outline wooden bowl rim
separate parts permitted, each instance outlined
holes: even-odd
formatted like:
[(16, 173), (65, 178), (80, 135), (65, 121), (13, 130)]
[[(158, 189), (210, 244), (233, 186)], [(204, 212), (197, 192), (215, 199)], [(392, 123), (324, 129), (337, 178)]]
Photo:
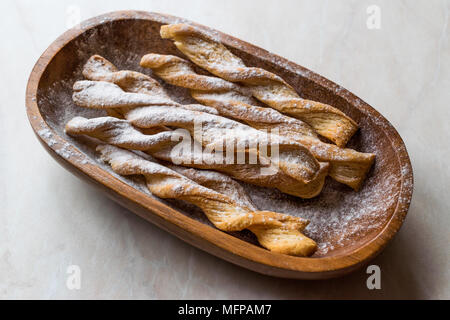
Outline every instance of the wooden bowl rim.
[[(167, 23), (167, 19), (181, 19), (176, 17), (164, 14), (132, 10), (128, 11), (115, 11), (91, 18), (81, 23), (79, 27), (72, 28), (64, 33), (48, 47), (35, 64), (28, 81), (26, 93), (26, 106), (28, 118), (37, 137), (47, 145), (46, 149), (81, 172), (87, 175), (116, 193), (143, 207), (167, 221), (212, 244), (244, 259), (273, 268), (303, 273), (334, 273), (344, 269), (353, 270), (367, 262), (378, 254), (394, 236), (400, 228), (404, 220), (408, 210), (412, 195), (413, 187), (405, 187), (405, 183), (413, 184), (413, 176), (411, 163), (403, 141), (397, 132), (387, 119), (366, 103), (347, 90), (327, 79), (305, 68), (246, 42), (215, 30), (225, 44), (235, 47), (250, 49), (256, 53), (260, 59), (273, 61), (274, 56), (279, 61), (300, 75), (309, 79), (328, 89), (334, 90), (335, 94), (343, 98), (363, 112), (380, 126), (395, 148), (399, 167), (408, 169), (401, 172), (401, 189), (396, 199), (397, 203), (394, 212), (381, 231), (370, 241), (348, 253), (327, 257), (317, 257), (313, 258), (289, 256), (272, 252), (246, 242), (219, 230), (192, 219), (172, 208), (148, 196), (115, 177), (100, 167), (89, 163), (82, 163), (75, 157), (66, 158), (57, 153), (62, 145), (70, 145), (70, 152), (83, 158), (84, 154), (73, 145), (65, 140), (46, 123), (37, 104), (37, 93), (41, 77), (56, 54), (70, 42), (87, 31), (102, 24), (120, 20), (147, 20)], [(37, 134), (41, 130), (49, 130), (53, 133), (52, 144), (47, 136)], [(188, 21), (191, 23), (211, 30), (213, 29)], [(207, 228), (208, 232), (201, 232)], [(407, 199), (402, 202), (398, 199)]]

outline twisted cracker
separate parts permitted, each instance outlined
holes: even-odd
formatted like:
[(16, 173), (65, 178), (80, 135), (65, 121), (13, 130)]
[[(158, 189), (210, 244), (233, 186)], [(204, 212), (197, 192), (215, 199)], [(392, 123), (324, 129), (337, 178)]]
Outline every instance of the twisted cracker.
[(191, 63), (177, 56), (154, 54), (147, 54), (141, 60), (141, 67), (151, 68), (152, 72), (170, 84), (190, 89), (192, 96), (201, 103), (217, 109), (221, 115), (242, 121), (255, 128), (269, 130), (278, 129), (281, 135), (294, 140), (307, 147), (317, 160), (330, 163), (329, 175), (336, 180), (358, 190), (373, 163), (375, 155), (362, 153), (349, 149), (340, 148), (334, 145), (325, 143), (318, 139), (313, 129), (300, 120), (285, 116), (273, 109), (250, 105), (251, 100), (239, 85), (219, 78), (197, 74), (192, 67)]
[(111, 165), (112, 169), (120, 175), (143, 175), (147, 182), (148, 189), (155, 195), (162, 198), (180, 199), (200, 207), (212, 223), (219, 229), (226, 231), (240, 231), (247, 228), (254, 233), (262, 246), (274, 252), (300, 256), (309, 256), (315, 251), (317, 247), (314, 241), (304, 236), (300, 231), (304, 229), (308, 222), (304, 219), (269, 211), (256, 211), (251, 207), (238, 203), (227, 195), (205, 187), (170, 169), (154, 162), (148, 161), (131, 152), (108, 145), (97, 146), (103, 160)]
[[(158, 159), (195, 168), (217, 170), (239, 180), (260, 186), (276, 188), (285, 193), (304, 198), (310, 198), (316, 196), (322, 189), (327, 171), (327, 166), (322, 164), (317, 173), (316, 177), (306, 184), (300, 179), (296, 179), (295, 173), (290, 172), (288, 168), (284, 170), (278, 170), (268, 175), (261, 174), (261, 168), (269, 168), (271, 164), (240, 164), (228, 163), (224, 154), (220, 153), (209, 154), (202, 151), (201, 146), (187, 149), (177, 150), (176, 145), (179, 137), (174, 131), (167, 131), (152, 135), (144, 134), (134, 127), (126, 120), (117, 119), (112, 117), (106, 117), (90, 119), (77, 117), (66, 123), (66, 133), (73, 135), (88, 135), (114, 145), (129, 149), (145, 151)], [(151, 111), (159, 107), (146, 108)]]
[(229, 51), (225, 46), (211, 36), (193, 26), (185, 24), (174, 24), (161, 26), (161, 38), (173, 40), (178, 49), (186, 55), (191, 61), (215, 75), (232, 82), (238, 82), (249, 88), (254, 97), (271, 107), (308, 123), (316, 132), (332, 141), (339, 146), (344, 146), (357, 130), (357, 125), (354, 121), (339, 110), (326, 104), (300, 98), (296, 91), (280, 77), (261, 68), (247, 67), (242, 60)]

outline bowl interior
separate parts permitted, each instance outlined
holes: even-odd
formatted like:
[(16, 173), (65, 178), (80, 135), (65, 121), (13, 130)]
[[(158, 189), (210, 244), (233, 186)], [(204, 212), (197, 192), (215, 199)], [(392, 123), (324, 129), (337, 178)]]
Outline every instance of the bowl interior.
[[(268, 189), (244, 184), (249, 194), (259, 209), (276, 211), (310, 219), (311, 222), (304, 233), (318, 242), (319, 248), (313, 257), (318, 257), (343, 255), (360, 247), (379, 234), (391, 217), (396, 207), (401, 187), (401, 168), (395, 150), (383, 125), (359, 108), (329, 89), (290, 68), (286, 68), (283, 64), (257, 57), (230, 44), (229, 48), (250, 66), (262, 67), (281, 76), (306, 98), (330, 104), (342, 110), (360, 124), (360, 129), (347, 146), (363, 152), (371, 152), (376, 154), (376, 161), (361, 190), (357, 192), (328, 178), (322, 193), (314, 199), (305, 200), (283, 194), (274, 189)], [(121, 69), (135, 70), (152, 76), (151, 71), (139, 67), (140, 58), (145, 54), (151, 52), (166, 54), (181, 55), (170, 41), (162, 40), (159, 35), (160, 22), (143, 19), (130, 19), (112, 20), (93, 27), (71, 41), (56, 54), (47, 67), (39, 82), (37, 100), (40, 112), (47, 123), (56, 133), (74, 145), (85, 154), (87, 158), (132, 186), (152, 196), (146, 189), (142, 179), (138, 177), (128, 178), (120, 177), (113, 173), (109, 167), (98, 161), (95, 151), (96, 142), (85, 138), (73, 138), (65, 134), (64, 125), (74, 116), (92, 117), (105, 115), (104, 111), (89, 110), (78, 107), (72, 102), (72, 86), (75, 81), (83, 79), (81, 72), (83, 65), (92, 54), (102, 55)], [(191, 218), (206, 224), (211, 225), (199, 209), (181, 201), (171, 200), (161, 200)], [(161, 82), (173, 99), (181, 103), (194, 103), (187, 90), (171, 86)], [(257, 245), (257, 241), (251, 233), (243, 231), (232, 234), (237, 237)], [(62, 155), (70, 158), (70, 153)]]

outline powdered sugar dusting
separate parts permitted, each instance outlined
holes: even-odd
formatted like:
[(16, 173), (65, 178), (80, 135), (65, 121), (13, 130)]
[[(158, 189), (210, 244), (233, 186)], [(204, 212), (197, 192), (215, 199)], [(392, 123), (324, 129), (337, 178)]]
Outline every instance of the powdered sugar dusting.
[[(350, 142), (349, 147), (362, 151), (376, 153), (376, 162), (361, 190), (357, 192), (328, 178), (322, 194), (317, 198), (305, 200), (283, 194), (275, 190), (257, 187), (244, 184), (245, 189), (259, 210), (270, 210), (310, 219), (310, 224), (304, 233), (318, 242), (319, 248), (315, 256), (320, 256), (338, 254), (341, 248), (353, 245), (387, 222), (398, 202), (407, 204), (411, 199), (398, 197), (401, 188), (412, 188), (412, 180), (405, 180), (401, 186), (401, 177), (409, 175), (409, 166), (388, 170), (388, 166), (398, 166), (397, 161), (389, 158), (396, 153), (386, 134), (373, 131), (376, 126), (384, 127), (384, 120), (363, 118), (359, 123), (361, 130)], [(99, 26), (73, 41), (56, 55), (53, 62), (66, 68), (53, 68), (53, 74), (46, 74), (42, 77), (51, 84), (38, 90), (37, 103), (51, 130), (43, 129), (37, 133), (55, 148), (61, 147), (61, 155), (66, 158), (82, 161), (89, 161), (141, 192), (153, 197), (148, 191), (142, 177), (123, 177), (113, 172), (109, 166), (98, 160), (98, 154), (94, 151), (99, 142), (84, 137), (76, 138), (71, 137), (64, 132), (64, 125), (77, 115), (87, 118), (106, 116), (106, 111), (77, 107), (72, 100), (72, 87), (75, 81), (83, 79), (81, 71), (84, 64), (92, 54), (99, 54), (111, 61), (120, 69), (135, 70), (152, 76), (151, 71), (141, 68), (139, 62), (142, 56), (150, 52), (179, 55), (172, 43), (161, 40), (159, 34), (160, 23), (148, 22), (147, 28), (134, 28), (133, 23), (145, 22), (130, 22), (126, 37), (121, 28), (114, 28), (115, 23), (125, 23), (115, 21), (105, 25)], [(160, 200), (190, 217), (206, 224), (210, 224), (200, 209), (179, 200)], [(193, 103), (188, 90), (163, 84), (170, 97), (181, 103)], [(281, 59), (273, 62), (295, 74), (309, 77), (309, 71), (301, 72)], [(70, 52), (76, 52), (77, 63), (65, 64), (65, 56)], [(232, 233), (237, 237), (255, 243), (254, 238), (247, 232)], [(67, 145), (59, 145), (52, 132), (68, 141)], [(300, 85), (295, 85), (296, 92), (300, 91)], [(81, 150), (82, 158), (76, 150)], [(399, 172), (391, 175), (387, 172)], [(77, 148), (72, 150), (71, 145)], [(297, 84), (289, 81), (293, 85)]]
[(48, 146), (53, 146), (58, 142), (54, 139), (53, 138), (53, 134), (49, 128), (45, 127), (44, 128), (38, 131), (38, 135), (47, 140), (47, 143), (50, 145)]
[[(351, 245), (354, 240), (382, 226), (385, 222), (390, 210), (394, 207), (398, 193), (396, 189), (399, 177), (391, 176), (379, 183), (370, 182), (358, 193), (347, 190), (341, 190), (337, 184), (330, 179), (319, 197), (311, 200), (301, 200), (279, 193), (275, 193), (269, 189), (247, 189), (255, 203), (259, 206), (269, 210), (277, 210), (282, 213), (286, 213), (305, 218), (310, 220), (310, 225), (305, 229), (305, 234), (318, 242), (319, 247), (316, 255), (324, 255), (331, 251)], [(384, 197), (386, 191), (389, 196)], [(384, 200), (380, 201), (383, 196)]]

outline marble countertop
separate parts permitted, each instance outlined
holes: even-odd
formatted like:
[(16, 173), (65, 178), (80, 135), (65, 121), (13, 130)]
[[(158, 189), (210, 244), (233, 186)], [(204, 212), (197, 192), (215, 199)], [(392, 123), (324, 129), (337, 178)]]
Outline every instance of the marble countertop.
[[(450, 167), (446, 159), (450, 158), (450, 81), (449, 0), (419, 1), (272, 1), (268, 0), (250, 1), (235, 0), (221, 1), (133, 1), (126, 4), (122, 1), (6, 1), (0, 1), (0, 11), (5, 13), (0, 21), (1, 49), (0, 105), (0, 298), (52, 298), (216, 299), (405, 298), (450, 298), (450, 207), (448, 197), (450, 186)], [(285, 57), (322, 75), (350, 90), (381, 112), (397, 129), (406, 143), (414, 167), (415, 189), (409, 214), (400, 232), (382, 254), (372, 262), (381, 268), (381, 290), (369, 290), (366, 285), (368, 275), (364, 269), (342, 278), (324, 281), (296, 281), (271, 278), (235, 266), (194, 248), (132, 214), (63, 169), (40, 146), (29, 125), (24, 106), (26, 82), (34, 63), (51, 42), (79, 19), (83, 20), (102, 13), (124, 9), (134, 9), (161, 12), (184, 17), (223, 31)], [(80, 288), (69, 281), (79, 270), (81, 274)]]

